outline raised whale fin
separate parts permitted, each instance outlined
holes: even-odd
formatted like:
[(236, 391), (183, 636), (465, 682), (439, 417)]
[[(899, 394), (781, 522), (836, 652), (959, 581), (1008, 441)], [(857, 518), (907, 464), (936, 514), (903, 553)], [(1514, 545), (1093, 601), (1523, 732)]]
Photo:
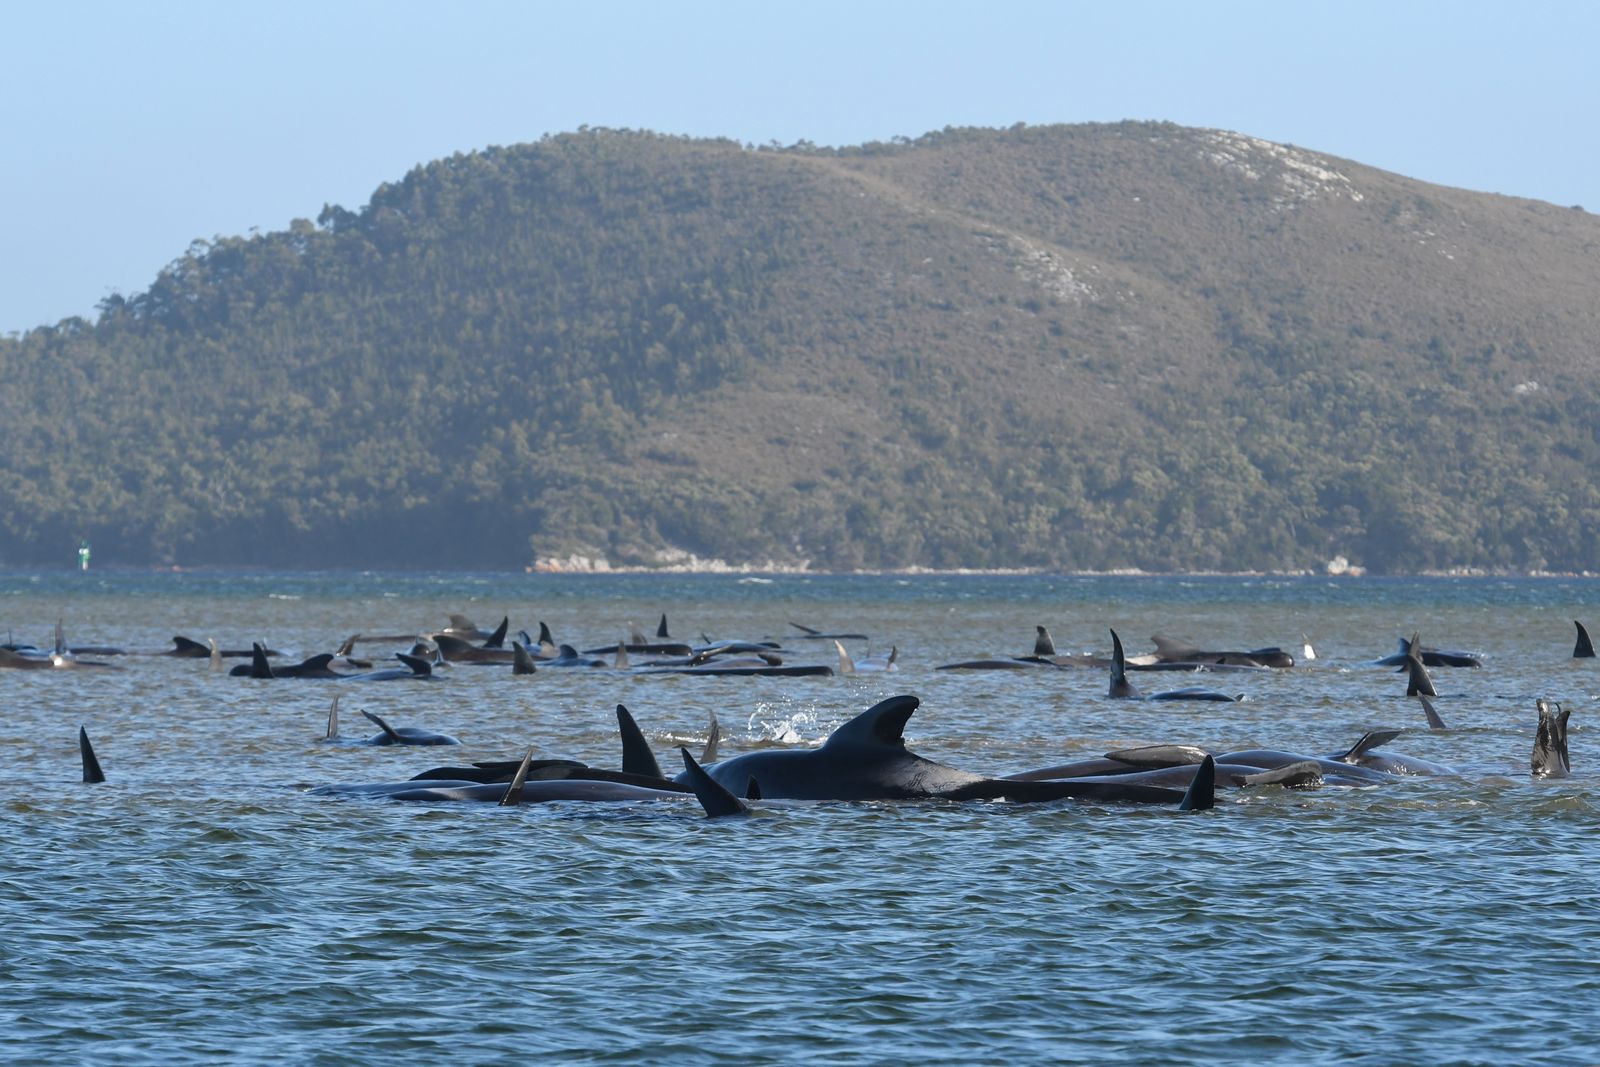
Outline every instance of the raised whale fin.
[(355, 644), (361, 635), (359, 633), (350, 636), (343, 641), (336, 650), (335, 655), (342, 657), (348, 657), (352, 654)]
[(1574, 624), (1576, 628), (1576, 640), (1573, 654), (1573, 658), (1594, 658), (1596, 654), (1588, 632), (1585, 627), (1580, 621), (1574, 620)]
[(1116, 631), (1113, 628), (1110, 632), (1113, 640), (1113, 651), (1108, 692), (1108, 697), (1116, 699), (1135, 699), (1139, 697), (1137, 689), (1127, 680), (1125, 655), (1122, 643)]
[(482, 647), (488, 649), (499, 649), (503, 648), (509, 624), (509, 617), (505, 615), (496, 629), (484, 643)]
[(542, 651), (547, 646), (554, 651), (556, 647), (551, 630), (545, 622), (541, 621), (539, 625), (539, 637), (538, 644)]
[(1313, 760), (1303, 760), (1280, 767), (1242, 776), (1242, 785), (1253, 786), (1274, 784), (1289, 788), (1309, 788), (1322, 785), (1324, 781), (1320, 764)]
[(795, 622), (791, 620), (790, 625), (805, 634), (814, 637), (820, 635), (820, 630)]
[(266, 655), (265, 646), (256, 641), (252, 646), (251, 669), (248, 677), (267, 679), (273, 678), (274, 674), (269, 660)]
[(87, 784), (103, 784), (106, 780), (89, 739), (85, 727), (80, 726), (79, 739), (80, 752), (82, 763), (82, 781)]
[(1199, 766), (1189, 787), (1179, 805), (1179, 811), (1196, 811), (1212, 809), (1215, 805), (1215, 781), (1216, 773), (1214, 757), (1208, 754)]
[(535, 662), (526, 645), (520, 641), (513, 641), (513, 675), (527, 675), (537, 673)]
[(507, 786), (499, 801), (497, 806), (519, 806), (523, 786), (527, 778), (533, 757), (534, 749), (530, 747)]
[(172, 654), (180, 656), (191, 656), (195, 658), (200, 658), (210, 655), (210, 650), (206, 645), (182, 635), (174, 635), (172, 639), (174, 646)]
[(396, 658), (407, 667), (411, 669), (414, 675), (425, 677), (431, 677), (433, 673), (432, 664), (425, 658), (401, 652), (396, 654)]
[(1363, 756), (1400, 736), (1404, 731), (1400, 729), (1369, 730), (1344, 754), (1334, 757), (1335, 761), (1357, 765)]
[(616, 653), (614, 663), (614, 669), (621, 670), (625, 670), (630, 669), (631, 665), (625, 642), (619, 641), (616, 649)]
[(326, 731), (324, 740), (334, 740), (340, 738), (340, 732), (338, 712), (338, 706), (341, 694), (335, 694), (332, 699), (328, 714)]
[(1057, 655), (1057, 651), (1052, 638), (1047, 628), (1043, 625), (1036, 625), (1036, 641), (1032, 655), (1044, 657)]
[(709, 818), (747, 814), (751, 811), (749, 806), (709, 775), (694, 759), (686, 747), (679, 747), (688, 782)]
[(664, 777), (654, 754), (632, 715), (624, 705), (618, 704), (616, 709), (623, 750), (622, 772), (660, 778)]
[(837, 640), (832, 641), (836, 648), (839, 660), (838, 672), (842, 675), (855, 673), (855, 665), (853, 660), (842, 644)]
[(666, 640), (670, 640), (666, 613), (663, 611), (656, 633), (656, 637)]
[(1433, 705), (1426, 695), (1419, 692), (1417, 698), (1421, 704), (1430, 729), (1447, 729), (1446, 725), (1438, 714)]
[(903, 731), (906, 723), (919, 705), (919, 698), (909, 695), (898, 695), (884, 699), (833, 731), (819, 751), (825, 751), (833, 747), (860, 746), (877, 746), (904, 747)]
[(391, 742), (397, 744), (405, 744), (404, 738), (392, 726), (379, 716), (363, 709), (362, 715), (379, 727)]
[(1570, 775), (1570, 761), (1567, 742), (1569, 711), (1560, 704), (1540, 698), (1536, 702), (1539, 719), (1531, 763), (1531, 775), (1540, 778), (1561, 778)]
[(1421, 694), (1428, 696), (1436, 696), (1437, 694), (1422, 658), (1419, 635), (1414, 634), (1406, 653), (1406, 667), (1408, 674), (1407, 696), (1415, 696)]
[(718, 750), (721, 737), (720, 723), (714, 710), (710, 712), (710, 722), (708, 738), (702, 751), (700, 762), (704, 764), (717, 762), (718, 756)]

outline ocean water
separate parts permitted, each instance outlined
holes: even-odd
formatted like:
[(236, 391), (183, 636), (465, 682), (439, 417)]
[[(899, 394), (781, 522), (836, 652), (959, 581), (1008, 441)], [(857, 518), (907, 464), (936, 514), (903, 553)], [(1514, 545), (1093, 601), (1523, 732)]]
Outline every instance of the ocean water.
[[(70, 643), (121, 646), (115, 670), (0, 671), (0, 917), (0, 1058), (7, 1062), (388, 1064), (415, 1061), (706, 1064), (972, 1062), (1568, 1064), (1600, 1060), (1590, 1021), (1600, 1010), (1600, 843), (1594, 722), (1600, 663), (1571, 659), (1574, 618), (1600, 625), (1600, 580), (916, 576), (912, 577), (181, 573), (94, 571), (0, 575), (0, 632), (44, 646), (59, 618)], [(1457, 773), (1363, 788), (1225, 790), (1210, 813), (1098, 804), (892, 803), (763, 804), (752, 819), (707, 820), (692, 801), (499, 807), (312, 795), (314, 785), (400, 780), (431, 766), (538, 753), (617, 765), (616, 704), (628, 706), (669, 768), (679, 744), (698, 750), (716, 713), (726, 756), (760, 746), (809, 747), (877, 699), (917, 694), (907, 744), (927, 757), (996, 776), (1152, 741), (1338, 753), (1373, 726), (1408, 728), (1387, 750), (1445, 763)], [(898, 648), (899, 671), (824, 678), (693, 678), (568, 669), (515, 678), (505, 667), (454, 667), (436, 684), (244, 679), (159, 653), (177, 633), (238, 648), (258, 639), (295, 655), (329, 651), (351, 633), (398, 635), (442, 627), (455, 610), (592, 648), (667, 618), (676, 639), (778, 638), (791, 662), (835, 662), (831, 644), (799, 640), (793, 623), (870, 635), (847, 643), (856, 656)], [(940, 672), (941, 662), (1031, 652), (1036, 624), (1048, 625), (1061, 651), (1108, 651), (1113, 626), (1135, 654), (1158, 632), (1214, 648), (1315, 645), (1317, 660), (1271, 674), (1139, 675), (1145, 690), (1196, 683), (1246, 694), (1239, 705), (1110, 702), (1103, 671)], [(1433, 669), (1446, 731), (1429, 731), (1401, 676), (1368, 664), (1417, 629), (1426, 644), (1481, 653), (1482, 669)], [(334, 691), (348, 736), (371, 734), (358, 710), (461, 737), (462, 748), (370, 748), (321, 742)], [(1539, 696), (1571, 708), (1572, 778), (1538, 782), (1527, 773)], [(80, 724), (90, 732), (109, 781), (82, 785), (76, 742)], [(383, 657), (400, 641), (360, 646)]]

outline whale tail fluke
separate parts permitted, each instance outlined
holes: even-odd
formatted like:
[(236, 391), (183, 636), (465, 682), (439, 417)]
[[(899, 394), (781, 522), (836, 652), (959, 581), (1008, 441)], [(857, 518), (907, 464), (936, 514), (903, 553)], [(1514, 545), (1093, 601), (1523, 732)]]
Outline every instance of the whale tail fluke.
[(708, 774), (694, 759), (687, 748), (679, 747), (688, 781), (708, 817), (720, 817), (749, 814), (749, 806)]
[(1208, 754), (1199, 766), (1179, 806), (1179, 811), (1198, 811), (1212, 809), (1215, 805), (1215, 782), (1216, 774), (1214, 757)]
[(1406, 649), (1406, 667), (1408, 674), (1407, 696), (1416, 696), (1420, 694), (1428, 696), (1438, 696), (1427, 670), (1422, 657), (1419, 635), (1414, 634)]
[(84, 726), (80, 726), (79, 739), (80, 752), (82, 763), (82, 781), (87, 784), (103, 784), (106, 780)]

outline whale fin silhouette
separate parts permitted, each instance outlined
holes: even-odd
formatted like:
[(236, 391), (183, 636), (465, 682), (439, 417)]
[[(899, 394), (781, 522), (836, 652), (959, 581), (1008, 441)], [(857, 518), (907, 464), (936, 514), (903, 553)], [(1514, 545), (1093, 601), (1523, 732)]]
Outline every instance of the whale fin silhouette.
[(714, 711), (711, 711), (708, 737), (700, 758), (702, 764), (715, 763), (718, 758), (718, 750), (721, 737), (720, 723)]
[(679, 747), (689, 783), (708, 817), (720, 817), (749, 814), (749, 806), (710, 776), (694, 759), (686, 747)]
[(838, 671), (842, 675), (855, 673), (855, 663), (840, 641), (834, 640), (834, 644), (838, 653), (839, 661)]
[(1036, 625), (1036, 640), (1033, 652), (1034, 656), (1055, 656), (1057, 652), (1052, 638), (1047, 628), (1042, 625)]
[(1113, 654), (1108, 692), (1108, 697), (1116, 699), (1137, 699), (1140, 695), (1137, 689), (1126, 678), (1126, 659), (1122, 643), (1116, 631), (1113, 628), (1110, 632), (1113, 640)]
[(328, 714), (326, 731), (324, 740), (334, 740), (340, 738), (340, 732), (338, 712), (338, 706), (341, 694), (335, 694), (332, 699)]
[(172, 639), (174, 646), (172, 654), (199, 658), (210, 655), (210, 649), (202, 643), (181, 635), (175, 635)]
[(1361, 757), (1400, 736), (1404, 731), (1399, 728), (1368, 731), (1345, 753), (1333, 758), (1339, 762), (1350, 764), (1358, 764)]
[(919, 698), (909, 695), (897, 695), (882, 700), (835, 730), (817, 751), (825, 751), (862, 746), (904, 749), (903, 729), (920, 703)]
[(626, 647), (624, 642), (619, 641), (616, 650), (616, 654), (614, 662), (614, 668), (620, 670), (630, 669), (631, 664)]
[(1408, 675), (1407, 697), (1422, 694), (1428, 696), (1438, 696), (1422, 658), (1419, 634), (1414, 634), (1407, 647), (1405, 665)]
[(534, 660), (527, 647), (522, 641), (513, 641), (513, 675), (528, 675), (538, 673)]
[(256, 641), (252, 646), (251, 669), (248, 677), (269, 679), (275, 677), (269, 660), (266, 655), (265, 646)]
[(1179, 811), (1198, 811), (1212, 809), (1215, 805), (1215, 758), (1208, 754), (1199, 766), (1192, 781), (1179, 806)]
[(1576, 628), (1576, 640), (1573, 654), (1573, 658), (1594, 658), (1596, 654), (1588, 632), (1581, 622), (1574, 620), (1574, 624)]
[(622, 769), (624, 773), (643, 775), (658, 778), (665, 777), (648, 743), (633, 717), (624, 705), (617, 704), (617, 716), (623, 749)]
[(1432, 703), (1427, 696), (1419, 692), (1416, 696), (1421, 704), (1430, 728), (1435, 730), (1446, 729), (1446, 725), (1436, 711)]
[(355, 644), (360, 637), (359, 632), (347, 638), (340, 644), (336, 650), (335, 655), (341, 657), (348, 657), (352, 654)]
[(497, 806), (516, 806), (520, 804), (521, 791), (528, 775), (532, 760), (534, 749), (530, 747), (507, 786), (499, 801)]
[(103, 784), (106, 780), (89, 739), (85, 727), (80, 726), (79, 741), (80, 752), (82, 763), (82, 781), (87, 784)]
[(402, 652), (396, 653), (396, 657), (399, 661), (412, 670), (413, 674), (422, 677), (431, 677), (433, 673), (432, 663), (425, 658)]
[(393, 744), (404, 744), (405, 740), (392, 726), (379, 716), (363, 709), (362, 715), (379, 727)]
[(667, 614), (663, 611), (656, 633), (656, 637), (666, 640), (671, 640), (668, 629)]
[(496, 629), (484, 643), (482, 647), (488, 649), (503, 649), (510, 619), (506, 615)]

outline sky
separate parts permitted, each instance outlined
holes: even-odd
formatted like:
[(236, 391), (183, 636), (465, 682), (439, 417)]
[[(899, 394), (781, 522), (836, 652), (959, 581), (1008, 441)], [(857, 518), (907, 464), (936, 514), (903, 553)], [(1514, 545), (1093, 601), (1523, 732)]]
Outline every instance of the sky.
[(1600, 209), (1600, 4), (1589, 2), (1146, 0), (941, 0), (590, 2), (275, 0), (17, 3), (0, 5), (0, 335), (94, 312), (105, 296), (141, 292), (195, 240), (281, 229), (334, 203), (356, 211), (378, 186), (431, 159), (595, 125), (763, 143), (849, 145), (959, 126), (1158, 120), (1239, 131), (1446, 185)]

